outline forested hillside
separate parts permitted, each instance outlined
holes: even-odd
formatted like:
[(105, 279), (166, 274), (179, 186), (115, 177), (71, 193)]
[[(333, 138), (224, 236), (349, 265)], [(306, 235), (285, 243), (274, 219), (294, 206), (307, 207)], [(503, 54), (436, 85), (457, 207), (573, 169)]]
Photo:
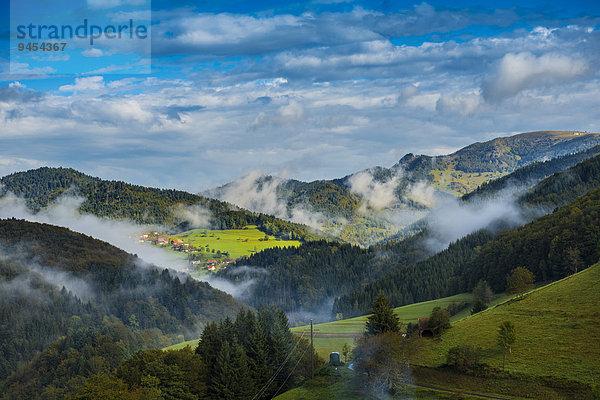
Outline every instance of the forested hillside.
[(484, 142), (472, 144), (449, 155), (433, 157), (422, 155), (415, 156), (411, 154), (406, 155), (392, 168), (401, 168), (414, 176), (431, 182), (435, 187), (452, 192), (458, 195), (470, 192), (486, 181), (503, 176), (519, 168), (541, 160), (554, 158), (586, 150), (600, 144), (600, 135), (565, 131), (540, 131), (524, 133), (512, 136), (499, 138)]
[(295, 180), (288, 180), (281, 184), (278, 188), (280, 196), (287, 199), (288, 206), (291, 208), (308, 203), (314, 211), (322, 213), (327, 216), (340, 216), (350, 218), (355, 215), (360, 205), (360, 197), (350, 191), (348, 187), (329, 181), (321, 180), (308, 183)]
[[(335, 297), (352, 291), (382, 276), (392, 269), (401, 268), (425, 257), (429, 253), (423, 243), (424, 234), (422, 233), (404, 241), (363, 249), (352, 245), (319, 241), (307, 243), (297, 248), (269, 249), (243, 259), (225, 270), (219, 272), (218, 276), (235, 282), (254, 281), (246, 301), (257, 307), (262, 304), (273, 304), (289, 312), (300, 311), (323, 312), (327, 304)], [(329, 310), (326, 310), (324, 319), (330, 318)]]
[(547, 178), (540, 182), (522, 196), (521, 201), (526, 204), (535, 206), (539, 206), (550, 209), (564, 205), (572, 201), (596, 187), (600, 186), (600, 156), (596, 156), (567, 169), (561, 173), (557, 173)]
[[(465, 196), (466, 199), (488, 195), (510, 185), (531, 185), (551, 174), (560, 171), (599, 153), (600, 135), (580, 132), (564, 131), (541, 131), (525, 133), (473, 144), (448, 155), (434, 156), (408, 154), (391, 167), (372, 167), (338, 179), (307, 182), (280, 179), (269, 176), (257, 178), (253, 181), (242, 180), (230, 183), (209, 192), (211, 196), (241, 204), (256, 211), (263, 211), (277, 203), (275, 211), (280, 218), (292, 220), (296, 209), (302, 214), (307, 212), (323, 226), (323, 231), (344, 241), (364, 246), (376, 244), (384, 240), (393, 240), (408, 226), (427, 212), (434, 198), (456, 195), (464, 195), (481, 186), (474, 194)], [(259, 199), (256, 204), (239, 199), (244, 196), (239, 189), (249, 190)], [(388, 199), (372, 209), (372, 200)], [(412, 218), (394, 218), (399, 215), (412, 215)], [(516, 173), (504, 179), (495, 180), (512, 172)], [(533, 163), (532, 168), (519, 169)], [(428, 193), (424, 196), (422, 192), (425, 187)]]
[(188, 276), (142, 264), (141, 260), (108, 244), (63, 228), (13, 219), (0, 221), (0, 296), (2, 304), (0, 311), (0, 339), (2, 343), (0, 357), (0, 380), (59, 337), (67, 334), (74, 324), (82, 324), (88, 327), (101, 327), (107, 319), (121, 322), (132, 329), (152, 332), (151, 336), (182, 339), (179, 335), (194, 337), (206, 322), (236, 313), (241, 304), (230, 296), (211, 287), (207, 283), (195, 281)]
[(384, 292), (394, 307), (435, 299), (464, 292), (464, 286), (456, 275), (464, 263), (470, 260), (478, 250), (480, 246), (491, 240), (495, 236), (490, 231), (482, 230), (469, 235), (453, 243), (446, 249), (422, 261), (407, 266), (403, 268), (395, 268), (375, 281), (362, 287), (358, 287), (352, 292), (336, 298), (333, 307), (333, 313), (342, 313), (345, 318), (363, 315), (370, 312), (373, 303), (380, 291)]
[[(198, 348), (164, 351), (159, 349), (136, 351), (142, 348), (161, 347), (161, 343), (146, 332), (128, 328), (120, 323), (105, 323), (98, 329), (93, 329), (77, 321), (72, 322), (68, 335), (56, 341), (22, 370), (5, 381), (0, 392), (1, 399), (119, 399), (168, 400), (270, 399), (306, 380), (310, 375), (310, 346), (306, 338), (294, 335), (290, 332), (286, 315), (279, 310), (262, 308), (256, 313), (242, 309), (235, 320), (228, 318), (208, 324), (204, 330)], [(315, 356), (315, 364), (318, 368), (323, 362)]]
[(226, 203), (182, 191), (152, 188), (134, 185), (119, 181), (108, 181), (86, 175), (70, 168), (43, 168), (11, 174), (0, 179), (0, 195), (10, 192), (27, 200), (28, 205), (34, 212), (48, 206), (62, 195), (66, 194), (82, 196), (85, 200), (81, 206), (80, 211), (102, 217), (118, 219), (126, 219), (137, 223), (166, 225), (179, 230), (189, 230), (190, 224), (178, 208), (188, 206), (200, 206), (210, 214), (210, 226), (215, 229), (231, 229), (242, 228), (247, 225), (255, 225), (266, 233), (287, 239), (308, 240), (315, 239), (316, 235), (306, 226), (287, 222), (265, 214), (255, 213), (243, 210)]
[(336, 299), (333, 312), (341, 312), (349, 316), (365, 313), (381, 289), (391, 299), (394, 306), (451, 295), (472, 290), (479, 280), (484, 279), (497, 291), (504, 291), (506, 287), (506, 277), (513, 268), (521, 266), (528, 268), (535, 276), (536, 281), (555, 280), (587, 267), (598, 261), (600, 248), (600, 188), (597, 188), (567, 205), (520, 228), (502, 233), (492, 240), (489, 233), (484, 231), (470, 235), (450, 245), (448, 249), (408, 268), (393, 272), (354, 292)]
[(515, 188), (520, 189), (526, 188), (536, 184), (540, 181), (549, 176), (563, 171), (581, 162), (600, 155), (600, 146), (596, 146), (592, 148), (584, 151), (555, 158), (541, 162), (537, 162), (518, 169), (511, 173), (500, 178), (489, 181), (484, 183), (475, 190), (462, 196), (461, 200), (470, 201), (482, 199), (490, 197), (500, 192), (505, 189)]

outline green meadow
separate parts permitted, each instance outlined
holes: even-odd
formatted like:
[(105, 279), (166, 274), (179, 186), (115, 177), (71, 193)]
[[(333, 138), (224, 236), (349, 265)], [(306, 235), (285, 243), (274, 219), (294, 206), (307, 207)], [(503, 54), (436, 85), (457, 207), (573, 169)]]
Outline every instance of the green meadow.
[[(439, 338), (421, 339), (425, 345), (412, 361), (412, 372), (416, 383), (440, 389), (452, 390), (456, 393), (452, 393), (412, 387), (412, 393), (400, 393), (390, 398), (482, 398), (488, 396), (516, 399), (534, 398), (553, 399), (575, 398), (596, 399), (590, 388), (600, 385), (600, 263), (562, 280), (533, 290), (522, 296), (511, 297), (500, 296), (490, 308), (471, 317), (466, 311), (452, 317), (452, 327)], [(357, 399), (374, 398), (360, 386), (360, 380), (344, 367), (335, 376), (319, 376), (300, 387), (280, 395), (276, 399)], [(315, 340), (316, 348), (324, 356), (330, 351), (339, 351), (345, 340), (363, 332), (365, 317), (316, 325), (319, 330)], [(494, 372), (481, 375), (462, 374), (444, 366), (448, 349), (461, 344), (474, 345), (482, 350), (481, 362), (491, 366)], [(498, 325), (507, 320), (513, 322), (516, 327), (517, 339), (507, 359), (505, 372), (501, 372), (503, 355), (496, 343)], [(397, 308), (396, 312), (404, 323), (410, 322), (442, 302), (449, 305), (455, 298), (466, 302), (468, 294)], [(297, 332), (305, 331), (306, 327), (293, 328)], [(479, 393), (470, 397), (466, 393)]]
[[(362, 334), (366, 322), (367, 316), (355, 317), (357, 318), (346, 319), (320, 324), (315, 324), (313, 327), (315, 348), (321, 357), (327, 360), (330, 352), (336, 351), (341, 353), (343, 345), (347, 342), (353, 349), (354, 345), (354, 338)], [(470, 303), (474, 300), (471, 294), (461, 294), (436, 300), (413, 304), (394, 309), (402, 324), (407, 324), (410, 322), (417, 322), (419, 317), (428, 317), (434, 307), (438, 306), (444, 308), (456, 302), (465, 302)], [(308, 339), (310, 338), (310, 326), (293, 327), (291, 331)], [(179, 349), (188, 346), (195, 348), (198, 343), (198, 338), (171, 346), (165, 349)], [(466, 309), (457, 314), (452, 317), (452, 321), (458, 320), (470, 314), (470, 305)]]
[(481, 348), (484, 363), (501, 368), (503, 355), (496, 343), (498, 326), (504, 321), (512, 321), (516, 327), (517, 339), (506, 362), (506, 371), (540, 377), (548, 376), (564, 378), (588, 384), (600, 384), (600, 263), (590, 268), (548, 285), (529, 292), (522, 297), (517, 297), (501, 303), (487, 310), (456, 322), (440, 339), (430, 340), (419, 358), (418, 364), (434, 367), (444, 364), (448, 349), (459, 344), (470, 344)]
[[(360, 317), (345, 319), (327, 323), (317, 324), (313, 326), (315, 350), (324, 358), (328, 359), (330, 352), (341, 352), (345, 342), (353, 348), (355, 338), (363, 333), (367, 317), (366, 315)], [(401, 307), (395, 308), (395, 313), (399, 318), (401, 323), (405, 325), (411, 322), (416, 323), (420, 317), (428, 317), (433, 309), (438, 306), (444, 308), (456, 302), (462, 302), (469, 303), (468, 307), (452, 317), (452, 321), (456, 321), (465, 317), (470, 314), (470, 305), (473, 301), (473, 295), (466, 293), (440, 299), (413, 304)], [(309, 337), (310, 333), (310, 326), (301, 326), (292, 328), (292, 332)]]
[(293, 240), (279, 240), (258, 230), (256, 226), (247, 226), (242, 229), (221, 230), (195, 229), (171, 236), (170, 239), (179, 239), (197, 248), (204, 249), (201, 253), (203, 259), (217, 258), (217, 250), (221, 253), (228, 253), (228, 256), (223, 256), (223, 258), (228, 258), (235, 259), (255, 253), (265, 249), (276, 247), (298, 247), (301, 242)]

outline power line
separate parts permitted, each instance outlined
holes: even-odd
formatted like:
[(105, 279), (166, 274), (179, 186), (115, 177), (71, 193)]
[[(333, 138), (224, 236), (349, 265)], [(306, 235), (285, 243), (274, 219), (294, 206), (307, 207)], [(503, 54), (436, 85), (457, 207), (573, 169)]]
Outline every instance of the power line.
[(281, 385), (277, 390), (272, 398), (273, 399), (279, 392), (283, 387), (287, 381), (299, 364), (307, 350), (310, 348), (307, 346), (302, 354), (299, 358), (293, 369), (290, 372), (284, 381)]
[(299, 344), (301, 340), (307, 332), (308, 331), (304, 331), (300, 337), (296, 342), (295, 346), (294, 347), (287, 356), (276, 371), (275, 372), (255, 396), (253, 396), (252, 400), (254, 400), (260, 397), (267, 388), (272, 384), (276, 377), (283, 368), (296, 349)]

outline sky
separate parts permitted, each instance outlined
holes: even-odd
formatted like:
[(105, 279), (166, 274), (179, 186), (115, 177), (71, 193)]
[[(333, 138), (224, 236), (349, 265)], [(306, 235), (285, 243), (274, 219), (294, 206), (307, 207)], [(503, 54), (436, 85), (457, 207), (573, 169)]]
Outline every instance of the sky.
[[(0, 40), (0, 176), (45, 165), (71, 167), (95, 176), (151, 186), (182, 189), (198, 193), (254, 171), (307, 181), (340, 177), (376, 165), (391, 166), (408, 152), (433, 155), (449, 153), (474, 142), (535, 130), (565, 130), (600, 131), (600, 1), (477, 1), (429, 2), (316, 0), (307, 2), (254, 1), (212, 1), (82, 0), (78, 9), (75, 1), (20, 0), (12, 4), (3, 0)], [(65, 51), (45, 54), (17, 51), (16, 27), (21, 12), (37, 24), (74, 23), (85, 17), (103, 25), (134, 19), (149, 27), (148, 37), (137, 42), (100, 38), (91, 46), (84, 39), (69, 41)]]

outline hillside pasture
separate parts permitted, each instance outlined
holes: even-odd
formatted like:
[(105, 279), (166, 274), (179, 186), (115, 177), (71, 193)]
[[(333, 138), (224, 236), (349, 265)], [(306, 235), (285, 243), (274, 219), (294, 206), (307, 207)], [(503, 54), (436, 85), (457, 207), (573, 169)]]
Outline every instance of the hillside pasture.
[(217, 250), (222, 254), (229, 253), (222, 258), (236, 259), (244, 256), (248, 256), (256, 252), (275, 247), (298, 247), (301, 243), (295, 240), (280, 240), (272, 236), (258, 230), (256, 226), (247, 226), (242, 229), (217, 230), (203, 229), (196, 229), (180, 233), (169, 237), (170, 240), (175, 239), (179, 239), (191, 246), (203, 249), (199, 254), (204, 259), (217, 258)]
[(419, 364), (431, 367), (438, 367), (445, 363), (445, 358), (449, 349), (460, 344), (469, 344), (481, 348), (483, 352), (483, 362), (495, 367), (502, 368), (503, 354), (496, 343), (498, 327), (504, 321), (511, 321), (515, 325), (517, 338), (506, 361), (506, 371), (541, 377), (550, 376), (563, 378), (588, 384), (600, 383), (600, 263), (585, 270), (553, 283), (534, 290), (521, 297), (516, 297), (501, 303), (482, 312), (456, 322), (440, 339), (431, 340), (419, 357)]
[[(352, 348), (354, 347), (354, 339), (363, 334), (368, 315), (359, 317), (339, 320), (327, 323), (313, 325), (315, 350), (324, 358), (328, 359), (330, 352), (341, 352), (345, 342)], [(466, 293), (435, 300), (417, 303), (393, 309), (403, 325), (410, 323), (416, 323), (420, 317), (428, 317), (435, 306), (445, 308), (454, 303), (464, 302), (470, 304), (465, 309), (452, 317), (452, 321), (459, 320), (470, 314), (471, 304), (473, 300), (472, 294)], [(310, 332), (310, 326), (301, 326), (292, 328), (292, 332), (299, 334), (306, 332)]]

